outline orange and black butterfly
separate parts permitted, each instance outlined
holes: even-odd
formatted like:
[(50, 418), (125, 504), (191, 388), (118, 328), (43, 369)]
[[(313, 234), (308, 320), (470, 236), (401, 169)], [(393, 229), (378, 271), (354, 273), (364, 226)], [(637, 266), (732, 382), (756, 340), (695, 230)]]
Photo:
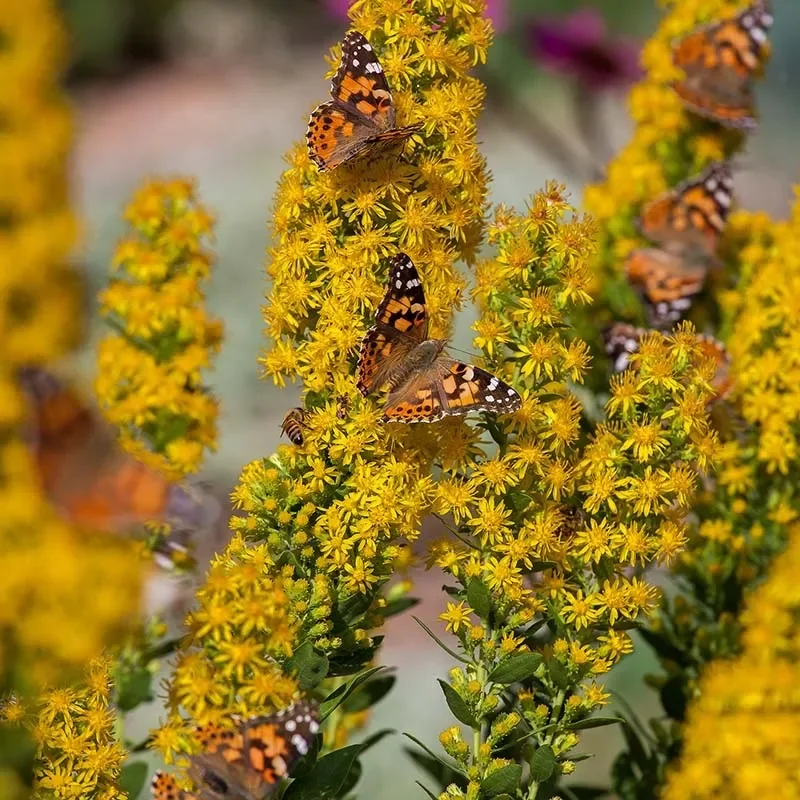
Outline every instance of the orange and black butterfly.
[(216, 503), (209, 495), (197, 493), (187, 487), (169, 482), (164, 476), (125, 453), (117, 443), (114, 430), (82, 398), (79, 393), (42, 368), (28, 367), (20, 370), (19, 377), (31, 407), (30, 438), (43, 491), (56, 509), (72, 523), (94, 529), (122, 532), (150, 522), (176, 521), (190, 529), (208, 528), (220, 513)]
[(314, 737), (319, 732), (319, 719), (317, 706), (302, 701), (274, 715), (257, 717), (239, 723), (235, 729), (224, 729), (214, 724), (202, 726), (196, 733), (202, 748), (202, 753), (190, 756), (191, 766), (188, 773), (197, 790), (193, 792), (180, 789), (173, 775), (158, 771), (151, 782), (152, 800), (265, 800), (273, 795), (285, 777), (289, 777), (297, 763), (309, 750)]
[[(622, 322), (616, 322), (607, 328), (603, 334), (606, 353), (610, 358), (614, 372), (621, 372), (631, 367), (631, 356), (638, 352), (641, 340), (650, 330)], [(697, 339), (702, 357), (712, 360), (716, 370), (710, 384), (714, 390), (713, 401), (724, 399), (729, 393), (732, 386), (732, 380), (730, 376), (730, 356), (723, 343), (711, 336), (704, 334), (698, 334)]]
[(332, 100), (317, 107), (310, 117), (307, 133), (307, 144), (310, 157), (321, 171), (328, 170), (406, 139), (422, 127), (422, 123), (401, 127), (396, 127), (396, 111), (384, 72), (370, 44), (362, 34), (351, 30), (343, 40), (341, 63), (331, 83)]
[(773, 17), (768, 0), (758, 0), (735, 17), (699, 28), (676, 44), (673, 54), (673, 63), (683, 71), (686, 77), (674, 84), (675, 91), (691, 111), (727, 127), (750, 130), (756, 126), (751, 80), (761, 68), (767, 51), (768, 33), (773, 23)]
[(695, 295), (702, 291), (709, 270), (717, 264), (716, 250), (732, 203), (733, 180), (728, 162), (713, 163), (702, 173), (680, 184), (656, 198), (644, 207), (638, 225), (641, 233), (656, 246), (634, 250), (626, 264), (626, 274), (629, 281), (646, 302), (652, 326), (658, 328), (670, 327), (687, 312)]
[(388, 287), (375, 317), (375, 323), (363, 337), (357, 368), (357, 388), (364, 397), (388, 385), (389, 392), (384, 410), (384, 420), (402, 422), (434, 422), (444, 417), (484, 411), (500, 414), (512, 413), (521, 407), (521, 397), (513, 388), (494, 375), (480, 368), (448, 357), (443, 352), (448, 341), (428, 338), (429, 319), (421, 280), (414, 264), (406, 254), (399, 253), (391, 259)]

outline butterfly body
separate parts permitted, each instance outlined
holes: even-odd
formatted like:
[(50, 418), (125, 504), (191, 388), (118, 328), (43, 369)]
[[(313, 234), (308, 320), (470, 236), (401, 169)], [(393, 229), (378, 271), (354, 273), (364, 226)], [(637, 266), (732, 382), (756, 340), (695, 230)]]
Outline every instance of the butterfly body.
[(768, 0), (758, 0), (733, 18), (698, 28), (678, 43), (673, 52), (673, 63), (684, 71), (684, 78), (673, 85), (677, 94), (691, 111), (727, 127), (751, 131), (756, 125), (753, 96), (750, 81), (762, 66), (767, 49), (768, 33), (773, 23), (773, 18)]
[(274, 794), (284, 777), (288, 777), (299, 760), (308, 752), (313, 738), (319, 730), (318, 707), (306, 702), (300, 702), (276, 714), (254, 717), (237, 723), (234, 729), (223, 729), (212, 723), (198, 729), (197, 734), (203, 752), (190, 756), (189, 776), (197, 789), (191, 792), (180, 789), (173, 776), (163, 772), (157, 772), (151, 784), (152, 800), (264, 800)]
[(341, 63), (331, 83), (332, 100), (319, 105), (311, 115), (306, 136), (309, 155), (320, 171), (325, 171), (350, 162), (368, 154), (378, 154), (406, 139), (421, 128), (421, 123), (397, 128), (395, 106), (382, 68), (369, 43), (362, 34), (351, 30), (343, 41)]
[(400, 253), (391, 259), (388, 287), (377, 313), (375, 323), (362, 340), (357, 370), (357, 389), (365, 396), (388, 386), (388, 395), (384, 411), (384, 421), (432, 422), (447, 416), (466, 414), (472, 411), (490, 411), (498, 413), (511, 413), (520, 407), (521, 399), (515, 390), (495, 376), (479, 368), (448, 357), (444, 352), (446, 340), (428, 338), (428, 319), (423, 288), (416, 268), (407, 255)]
[(654, 246), (633, 250), (626, 263), (626, 277), (646, 302), (652, 326), (659, 328), (671, 326), (689, 310), (693, 299), (702, 289), (709, 272), (718, 265), (716, 251), (732, 202), (733, 183), (729, 165), (723, 162), (713, 164), (700, 174), (663, 193), (645, 206), (637, 223), (640, 233), (652, 242)]

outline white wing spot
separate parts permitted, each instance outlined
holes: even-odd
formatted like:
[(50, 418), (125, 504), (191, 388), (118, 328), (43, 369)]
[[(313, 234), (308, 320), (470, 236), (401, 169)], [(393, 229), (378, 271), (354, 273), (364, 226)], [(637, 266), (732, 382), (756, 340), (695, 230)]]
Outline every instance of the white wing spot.
[(741, 17), (741, 23), (744, 28), (748, 29), (752, 27), (754, 23), (754, 19), (749, 13)]
[(487, 395), (485, 398), (486, 402), (490, 403), (494, 403), (496, 401), (495, 400), (494, 396), (491, 395)]
[(731, 202), (731, 198), (730, 194), (726, 191), (717, 191), (719, 192), (714, 192), (714, 196), (717, 202), (722, 206), (727, 208)]
[(291, 742), (296, 749), (301, 755), (305, 755), (308, 751), (308, 743), (302, 735), (296, 734), (291, 738)]
[(758, 27), (754, 27), (750, 32), (751, 38), (759, 44), (762, 44), (768, 39), (766, 31)]
[(368, 73), (381, 73), (382, 69), (379, 63), (375, 62), (371, 62), (366, 65), (365, 70)]
[(373, 50), (372, 49), (370, 44), (365, 42), (363, 45), (363, 49), (369, 52), (369, 51)]
[(360, 63), (358, 59), (354, 58), (352, 60), (352, 65), (356, 67), (360, 66)]
[(295, 720), (288, 720), (285, 724), (285, 726), (286, 730), (290, 732), (290, 733), (295, 731), (297, 727), (297, 724)]
[(312, 734), (316, 734), (319, 730), (319, 725), (317, 721), (313, 720), (310, 722), (309, 729)]

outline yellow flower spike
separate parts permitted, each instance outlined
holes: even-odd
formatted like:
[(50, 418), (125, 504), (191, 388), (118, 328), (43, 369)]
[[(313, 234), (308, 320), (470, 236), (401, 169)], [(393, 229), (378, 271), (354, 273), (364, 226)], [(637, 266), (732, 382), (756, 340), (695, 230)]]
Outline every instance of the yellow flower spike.
[(742, 616), (742, 653), (735, 658), (714, 662), (704, 672), (699, 687), (699, 697), (689, 708), (681, 758), (669, 773), (663, 795), (666, 800), (699, 800), (723, 796), (736, 800), (759, 796), (800, 797), (800, 746), (795, 739), (785, 739), (783, 732), (797, 725), (800, 718), (800, 701), (797, 696), (799, 631), (797, 627), (800, 605), (797, 576), (800, 565), (800, 533), (794, 525), (786, 552), (778, 556), (767, 581), (750, 596)]
[(208, 317), (203, 307), (204, 296), (201, 284), (208, 279), (213, 257), (202, 242), (213, 235), (213, 216), (197, 201), (194, 183), (187, 178), (168, 181), (150, 181), (139, 189), (124, 214), (133, 231), (118, 245), (113, 261), (113, 277), (101, 296), (101, 312), (114, 332), (100, 343), (95, 387), (101, 409), (115, 426), (121, 428), (121, 443), (141, 460), (177, 479), (198, 470), (205, 451), (216, 447), (218, 404), (203, 385), (203, 374), (211, 365), (212, 356), (218, 352), (222, 338), (221, 321)]

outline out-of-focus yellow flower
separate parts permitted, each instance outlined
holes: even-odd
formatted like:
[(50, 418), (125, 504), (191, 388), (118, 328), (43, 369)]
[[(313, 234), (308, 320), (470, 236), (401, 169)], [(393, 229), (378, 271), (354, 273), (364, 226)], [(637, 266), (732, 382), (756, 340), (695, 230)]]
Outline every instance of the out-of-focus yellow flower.
[(742, 615), (742, 653), (732, 660), (721, 660), (710, 664), (699, 684), (699, 697), (689, 710), (681, 759), (669, 776), (664, 796), (665, 800), (702, 800), (720, 797), (742, 800), (758, 797), (800, 798), (800, 741), (786, 733), (800, 726), (800, 698), (797, 687), (800, 680), (800, 628), (800, 587), (796, 578), (800, 570), (800, 530), (795, 524), (789, 532), (790, 543), (786, 552), (778, 557), (766, 583), (752, 594)]
[(124, 213), (132, 232), (118, 244), (114, 260), (114, 277), (101, 295), (101, 311), (113, 332), (101, 342), (98, 354), (98, 373), (95, 386), (100, 406), (109, 420), (120, 429), (122, 445), (144, 462), (178, 479), (198, 469), (205, 450), (216, 448), (218, 403), (203, 383), (203, 374), (211, 365), (211, 358), (219, 349), (222, 336), (222, 322), (209, 317), (204, 306), (203, 283), (208, 279), (213, 258), (203, 241), (213, 235), (213, 216), (197, 201), (194, 183), (186, 178), (167, 181), (150, 181), (140, 188)]

